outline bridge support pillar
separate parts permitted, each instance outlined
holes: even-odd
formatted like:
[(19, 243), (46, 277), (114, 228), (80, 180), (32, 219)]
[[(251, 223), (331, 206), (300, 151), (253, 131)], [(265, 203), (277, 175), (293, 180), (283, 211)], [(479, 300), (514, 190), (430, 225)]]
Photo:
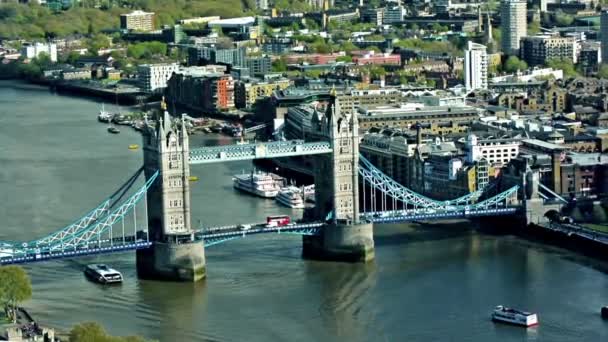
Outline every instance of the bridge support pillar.
[(335, 261), (358, 262), (365, 262), (373, 260), (375, 256), (373, 234), (373, 224), (369, 223), (363, 223), (359, 224), (329, 224), (323, 227), (320, 236), (303, 236), (303, 246), (302, 257), (309, 259)]
[(203, 279), (206, 275), (206, 263), (203, 242), (193, 242), (177, 244), (173, 243), (154, 242), (152, 246), (147, 249), (137, 250), (136, 259), (138, 276), (145, 279), (193, 282)]

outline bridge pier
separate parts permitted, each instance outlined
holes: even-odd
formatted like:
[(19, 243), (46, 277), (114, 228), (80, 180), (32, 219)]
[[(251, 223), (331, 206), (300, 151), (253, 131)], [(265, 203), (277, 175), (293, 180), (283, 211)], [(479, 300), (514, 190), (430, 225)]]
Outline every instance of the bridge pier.
[(323, 227), (320, 235), (312, 236), (303, 236), (303, 247), (302, 254), (303, 258), (309, 259), (331, 261), (362, 262), (367, 262), (373, 260), (375, 256), (373, 234), (373, 223), (361, 223), (359, 224), (329, 224)]
[(154, 242), (150, 248), (138, 250), (136, 256), (138, 276), (145, 279), (151, 279), (177, 281), (194, 282), (203, 279), (206, 275), (206, 264), (203, 241), (199, 242), (191, 242), (179, 244), (173, 243)]

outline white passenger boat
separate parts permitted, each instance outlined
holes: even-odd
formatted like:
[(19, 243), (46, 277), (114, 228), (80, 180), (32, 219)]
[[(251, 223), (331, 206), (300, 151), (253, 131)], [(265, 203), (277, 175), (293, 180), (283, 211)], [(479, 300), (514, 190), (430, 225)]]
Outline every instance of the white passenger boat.
[(274, 198), (278, 195), (280, 188), (285, 184), (285, 179), (277, 175), (271, 173), (257, 172), (253, 172), (249, 173), (245, 173), (233, 176), (233, 188), (265, 198)]
[(313, 184), (311, 185), (305, 186), (304, 185), (303, 190), (304, 196), (303, 194), (304, 200), (304, 201), (314, 203), (315, 201), (315, 185)]
[(492, 316), (492, 320), (494, 321), (528, 327), (538, 325), (539, 323), (538, 319), (537, 314), (513, 309), (500, 305), (493, 310)]
[(305, 204), (303, 196), (303, 191), (299, 188), (295, 186), (289, 186), (287, 187), (281, 188), (276, 198), (277, 202), (285, 206), (296, 209), (301, 209), (305, 208)]
[(101, 284), (106, 284), (121, 283), (123, 280), (122, 274), (116, 270), (111, 268), (104, 264), (91, 264), (86, 267), (84, 272), (87, 277), (91, 280), (97, 282)]

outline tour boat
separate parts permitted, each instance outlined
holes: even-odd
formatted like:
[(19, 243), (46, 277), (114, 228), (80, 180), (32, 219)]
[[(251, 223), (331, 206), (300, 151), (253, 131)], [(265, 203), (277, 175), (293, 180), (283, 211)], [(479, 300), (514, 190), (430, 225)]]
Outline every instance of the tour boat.
[(303, 197), (303, 192), (300, 188), (293, 186), (289, 186), (280, 189), (276, 198), (277, 202), (288, 207), (296, 209), (301, 209), (305, 208), (305, 203)]
[(539, 324), (537, 314), (533, 313), (526, 312), (513, 309), (499, 305), (494, 310), (491, 316), (493, 321), (523, 326), (527, 327), (534, 326)]
[(283, 178), (271, 173), (257, 172), (253, 172), (249, 173), (245, 173), (233, 176), (233, 185), (236, 189), (259, 196), (265, 198), (273, 198), (277, 196), (281, 186), (285, 183)]
[(315, 201), (315, 186), (313, 183), (312, 185), (304, 186), (303, 189), (303, 193), (304, 193), (303, 197), (306, 202), (310, 202), (314, 203)]
[(103, 284), (121, 283), (123, 280), (122, 274), (116, 270), (111, 268), (104, 264), (91, 264), (87, 265), (84, 272), (87, 277), (93, 281)]

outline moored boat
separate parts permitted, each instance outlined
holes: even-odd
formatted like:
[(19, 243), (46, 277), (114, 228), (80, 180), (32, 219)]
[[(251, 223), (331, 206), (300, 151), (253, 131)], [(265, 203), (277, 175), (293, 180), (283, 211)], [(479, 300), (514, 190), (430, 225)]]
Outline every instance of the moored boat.
[(123, 280), (122, 274), (118, 271), (103, 264), (91, 264), (86, 266), (84, 273), (91, 280), (97, 282), (101, 284), (108, 284), (121, 283)]
[(303, 192), (300, 188), (293, 186), (289, 186), (280, 189), (276, 198), (277, 202), (285, 206), (296, 209), (301, 209), (305, 208), (305, 204), (303, 196)]
[(257, 172), (253, 172), (249, 173), (245, 173), (233, 176), (233, 185), (236, 189), (259, 196), (265, 198), (273, 198), (277, 196), (281, 186), (284, 186), (284, 178), (271, 173)]
[(494, 310), (491, 315), (493, 321), (511, 324), (528, 327), (534, 326), (539, 324), (537, 314), (518, 310), (499, 305)]
[(604, 306), (603, 308), (602, 306), (601, 312), (601, 316), (606, 319), (608, 319), (608, 306)]
[(120, 133), (120, 130), (117, 128), (113, 126), (109, 126), (107, 129), (108, 132), (113, 134), (117, 134)]

